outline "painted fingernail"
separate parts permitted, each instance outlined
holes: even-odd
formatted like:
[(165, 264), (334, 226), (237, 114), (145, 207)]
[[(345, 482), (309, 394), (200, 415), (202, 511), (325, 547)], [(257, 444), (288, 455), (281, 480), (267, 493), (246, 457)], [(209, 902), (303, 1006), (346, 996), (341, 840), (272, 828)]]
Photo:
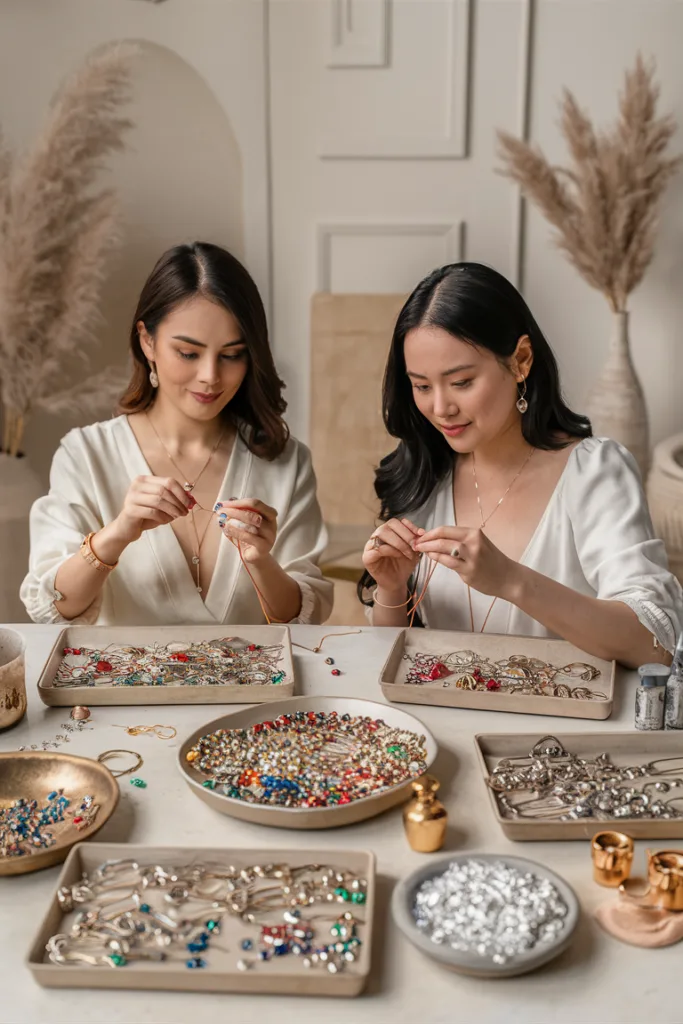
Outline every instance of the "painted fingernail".
[(225, 513), (221, 513), (218, 518), (219, 524), (224, 525), (227, 519), (227, 514)]
[(197, 505), (197, 501), (191, 494), (187, 494), (187, 506), (190, 510)]
[(233, 502), (239, 499), (235, 498), (237, 497), (232, 497), (228, 499), (230, 501), (228, 502)]
[(218, 511), (221, 507), (222, 509), (222, 502), (217, 502), (214, 507), (214, 511)]

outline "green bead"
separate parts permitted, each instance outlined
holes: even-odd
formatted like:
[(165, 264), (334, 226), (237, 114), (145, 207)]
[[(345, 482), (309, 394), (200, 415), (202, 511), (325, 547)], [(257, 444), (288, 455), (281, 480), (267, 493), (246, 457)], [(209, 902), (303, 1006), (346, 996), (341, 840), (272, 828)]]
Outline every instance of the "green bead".
[(345, 901), (348, 901), (350, 897), (348, 890), (341, 886), (334, 889), (334, 894), (340, 897)]
[(341, 930), (339, 924), (335, 924), (331, 927), (330, 931), (333, 936), (337, 936), (341, 934)]
[(122, 955), (118, 954), (114, 954), (109, 957), (112, 964), (117, 967), (120, 966), (126, 966), (127, 962), (126, 958)]
[(361, 891), (357, 891), (352, 893), (351, 898), (352, 902), (359, 904), (364, 904), (366, 901), (366, 894)]
[(202, 783), (202, 787), (205, 788), (211, 789), (211, 790), (215, 789), (216, 784), (215, 780), (211, 779)]
[(130, 784), (138, 788), (147, 788), (147, 783), (143, 779), (136, 777), (129, 779)]
[(208, 931), (212, 932), (219, 928), (219, 921), (213, 919), (206, 922), (206, 927)]

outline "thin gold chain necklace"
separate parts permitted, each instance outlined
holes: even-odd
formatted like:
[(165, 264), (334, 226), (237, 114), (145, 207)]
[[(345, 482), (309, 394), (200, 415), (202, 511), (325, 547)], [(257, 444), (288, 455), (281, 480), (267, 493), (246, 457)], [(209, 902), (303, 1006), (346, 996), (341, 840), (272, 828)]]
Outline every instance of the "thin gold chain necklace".
[[(156, 429), (148, 414), (144, 414), (170, 462), (184, 480), (183, 487), (186, 492), (191, 493), (197, 484), (210, 463), (224, 438), (225, 432), (224, 428), (201, 469), (193, 481), (188, 481), (186, 475), (171, 455)], [(201, 594), (203, 589), (200, 580), (200, 551), (211, 521), (211, 515), (200, 538), (195, 519), (195, 506), (190, 510), (191, 522), (195, 540), (192, 556), (192, 563), (195, 569), (196, 591)]]
[[(481, 521), (481, 529), (483, 531), (487, 523), (501, 505), (514, 484), (528, 464), (536, 449), (532, 447), (528, 455), (515, 475), (504, 493), (498, 501), (488, 516), (484, 517), (479, 491), (475, 465), (475, 459), (474, 450), (472, 453), (472, 469), (476, 495)], [(470, 615), (471, 632), (474, 633), (474, 618), (471, 591), (471, 587), (467, 583), (469, 611)], [(489, 607), (479, 632), (483, 633), (486, 627), (489, 617), (498, 598), (495, 596)]]

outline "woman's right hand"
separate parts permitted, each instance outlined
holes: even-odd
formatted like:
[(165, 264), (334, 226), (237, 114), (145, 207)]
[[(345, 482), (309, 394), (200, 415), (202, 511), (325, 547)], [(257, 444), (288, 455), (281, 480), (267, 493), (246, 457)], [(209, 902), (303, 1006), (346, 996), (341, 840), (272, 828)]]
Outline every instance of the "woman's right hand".
[(117, 534), (128, 543), (138, 540), (143, 532), (172, 522), (176, 519), (187, 515), (195, 500), (173, 477), (139, 476), (133, 480), (125, 497), (123, 506), (115, 521)]
[(424, 532), (413, 524), (409, 519), (391, 519), (376, 529), (365, 546), (362, 559), (365, 567), (375, 581), (379, 589), (388, 594), (405, 596), (408, 582), (419, 560), (419, 554), (414, 551), (412, 545)]

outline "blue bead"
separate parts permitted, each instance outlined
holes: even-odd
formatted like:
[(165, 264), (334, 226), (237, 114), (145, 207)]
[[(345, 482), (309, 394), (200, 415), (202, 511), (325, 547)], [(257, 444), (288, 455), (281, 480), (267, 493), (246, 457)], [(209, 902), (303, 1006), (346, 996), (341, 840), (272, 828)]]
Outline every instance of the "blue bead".
[(253, 944), (251, 939), (244, 939), (241, 944), (241, 948), (246, 951), (252, 949)]
[(195, 957), (186, 961), (186, 966), (191, 969), (198, 968), (204, 968), (206, 965), (206, 961), (205, 961), (199, 957)]
[(262, 949), (259, 953), (259, 958), (264, 961), (269, 959), (269, 955), (268, 951)]
[(55, 791), (51, 791), (53, 792), (49, 793), (47, 798), (48, 800), (52, 800), (56, 798), (57, 796), (57, 792)]
[(149, 905), (145, 903), (141, 903), (139, 908), (140, 912), (145, 913), (150, 913), (151, 909)]

